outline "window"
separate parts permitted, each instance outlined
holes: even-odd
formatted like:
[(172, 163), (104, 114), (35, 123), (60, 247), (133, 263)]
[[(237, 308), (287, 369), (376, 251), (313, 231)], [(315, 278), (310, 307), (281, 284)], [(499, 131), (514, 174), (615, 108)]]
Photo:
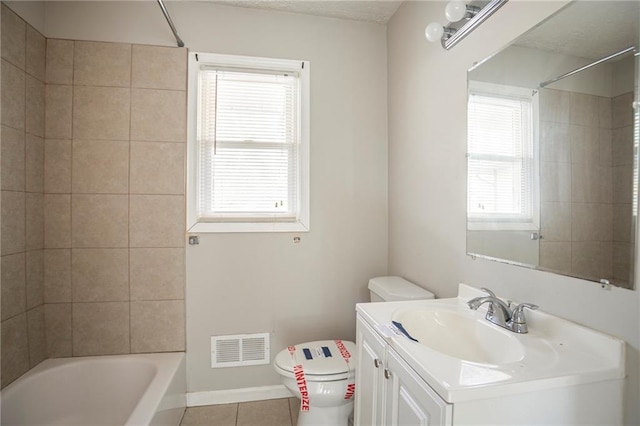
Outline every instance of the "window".
[(189, 96), (188, 227), (190, 232), (244, 232), (307, 231), (309, 227), (309, 62), (198, 53), (191, 53), (189, 57)]
[(537, 230), (539, 222), (537, 166), (537, 92), (527, 89), (473, 82), (470, 87), (468, 125), (468, 215), (469, 229)]

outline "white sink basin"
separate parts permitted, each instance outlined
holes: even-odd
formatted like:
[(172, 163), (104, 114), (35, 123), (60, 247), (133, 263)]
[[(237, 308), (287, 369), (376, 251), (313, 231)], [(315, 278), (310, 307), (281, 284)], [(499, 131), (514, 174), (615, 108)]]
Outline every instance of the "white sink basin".
[(488, 322), (471, 311), (467, 314), (456, 311), (440, 309), (419, 308), (398, 310), (392, 317), (393, 321), (399, 322), (409, 334), (421, 344), (441, 353), (462, 360), (475, 363), (497, 365), (516, 362), (524, 358), (525, 354), (524, 347), (511, 332)]

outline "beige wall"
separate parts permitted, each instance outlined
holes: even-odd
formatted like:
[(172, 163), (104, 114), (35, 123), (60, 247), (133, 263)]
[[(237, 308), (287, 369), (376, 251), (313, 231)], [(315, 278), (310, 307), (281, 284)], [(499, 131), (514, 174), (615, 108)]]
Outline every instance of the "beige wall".
[(450, 51), (443, 50), (439, 45), (427, 43), (422, 35), (425, 24), (443, 18), (444, 2), (408, 2), (403, 4), (388, 25), (389, 97), (389, 273), (402, 275), (432, 290), (440, 297), (454, 296), (459, 282), (488, 287), (510, 299), (535, 302), (544, 310), (622, 338), (628, 342), (627, 363), (626, 414), (629, 425), (640, 422), (638, 383), (638, 352), (639, 342), (638, 293), (616, 287), (607, 292), (594, 283), (484, 260), (473, 260), (465, 254), (466, 192), (466, 141), (465, 126), (460, 124), (466, 122), (466, 86), (467, 70), (476, 62), (485, 58), (559, 8), (567, 2), (542, 2), (510, 1), (470, 36)]
[[(187, 346), (189, 391), (204, 391), (278, 384), (279, 379), (270, 365), (216, 370), (210, 369), (210, 336), (237, 333), (271, 332), (271, 357), (287, 345), (315, 339), (353, 339), (355, 334), (355, 302), (367, 300), (366, 284), (370, 277), (385, 274), (387, 270), (387, 200), (386, 39), (384, 26), (359, 22), (221, 6), (198, 2), (169, 2), (168, 7), (178, 31), (190, 50), (207, 52), (310, 60), (311, 67), (311, 232), (302, 234), (300, 244), (293, 244), (293, 234), (201, 234), (200, 245), (187, 247)], [(151, 2), (47, 2), (47, 33), (50, 37), (171, 45), (175, 42), (156, 4)]]
[(126, 44), (47, 39), (45, 175), (44, 293), (47, 352), (50, 357), (97, 355), (145, 352), (179, 351), (185, 349), (184, 304), (184, 167), (186, 132), (186, 49)]
[(45, 67), (45, 39), (40, 33), (3, 5), (1, 30), (2, 46), (2, 65), (1, 163), (2, 213), (0, 218), (1, 226), (1, 272), (2, 364), (2, 388), (45, 358), (44, 314), (43, 303), (43, 182)]

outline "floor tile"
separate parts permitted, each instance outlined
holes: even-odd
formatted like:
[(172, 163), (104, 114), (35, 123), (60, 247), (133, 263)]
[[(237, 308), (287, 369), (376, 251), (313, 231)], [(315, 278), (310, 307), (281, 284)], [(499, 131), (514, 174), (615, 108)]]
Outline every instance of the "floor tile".
[(263, 401), (248, 402), (239, 404), (238, 413), (237, 426), (291, 426), (291, 418), (289, 410), (289, 400), (288, 399), (279, 399)]
[(186, 410), (180, 425), (182, 426), (235, 426), (237, 417), (238, 408), (238, 404), (224, 404), (222, 405), (218, 405), (194, 407), (188, 407)]

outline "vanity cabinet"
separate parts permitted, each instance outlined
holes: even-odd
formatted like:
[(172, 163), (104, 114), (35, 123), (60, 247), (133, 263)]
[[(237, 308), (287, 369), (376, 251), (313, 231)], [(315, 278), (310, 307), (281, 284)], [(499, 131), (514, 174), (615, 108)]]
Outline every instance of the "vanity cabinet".
[(357, 324), (357, 346), (359, 355), (357, 364), (356, 377), (355, 425), (383, 425), (387, 426), (402, 425), (452, 425), (452, 405), (447, 403), (422, 379), (412, 369), (369, 325), (359, 318)]

